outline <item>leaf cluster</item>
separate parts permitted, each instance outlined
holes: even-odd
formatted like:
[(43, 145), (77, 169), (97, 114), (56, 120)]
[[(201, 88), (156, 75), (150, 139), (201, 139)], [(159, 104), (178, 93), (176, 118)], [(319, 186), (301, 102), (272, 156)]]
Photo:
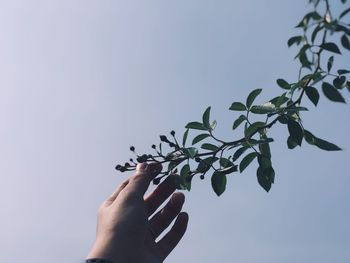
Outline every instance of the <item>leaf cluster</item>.
[[(122, 172), (134, 170), (137, 164), (141, 162), (158, 162), (163, 164), (164, 170), (154, 181), (156, 185), (162, 178), (173, 173), (179, 173), (178, 189), (191, 190), (192, 179), (197, 175), (203, 180), (209, 173), (214, 192), (219, 196), (225, 191), (228, 176), (235, 173), (241, 173), (256, 160), (257, 167), (256, 174), (258, 183), (264, 190), (269, 191), (275, 180), (275, 171), (273, 167), (270, 144), (275, 141), (269, 135), (269, 130), (275, 125), (284, 125), (287, 131), (286, 142), (288, 148), (292, 149), (303, 146), (303, 141), (322, 150), (331, 151), (338, 151), (342, 149), (334, 144), (318, 137), (305, 128), (301, 115), (309, 109), (301, 104), (306, 97), (316, 108), (319, 103), (321, 95), (333, 102), (346, 103), (344, 96), (345, 91), (350, 92), (350, 83), (348, 77), (350, 69), (339, 68), (335, 70), (335, 58), (350, 50), (350, 25), (343, 21), (350, 15), (350, 8), (345, 8), (337, 17), (333, 17), (328, 0), (322, 1), (326, 5), (323, 7), (320, 0), (308, 0), (313, 7), (312, 11), (307, 13), (295, 27), (301, 30), (301, 34), (292, 37), (287, 41), (288, 47), (298, 47), (295, 58), (300, 62), (299, 75), (294, 81), (289, 81), (283, 78), (276, 79), (276, 86), (282, 90), (280, 94), (265, 102), (257, 102), (263, 89), (256, 89), (250, 92), (245, 101), (234, 101), (228, 109), (236, 115), (231, 126), (234, 132), (242, 131), (241, 139), (230, 141), (217, 138), (214, 134), (217, 122), (211, 118), (211, 107), (206, 108), (200, 121), (192, 121), (187, 124), (180, 143), (173, 130), (170, 137), (161, 134), (159, 146), (152, 145), (155, 154), (137, 154), (133, 146), (129, 148), (136, 156), (135, 162), (132, 158), (123, 165), (117, 165), (116, 169)], [(196, 133), (192, 140), (188, 142), (189, 131)], [(340, 45), (336, 44), (335, 38), (339, 38)], [(346, 4), (347, 0), (342, 0), (342, 4)]]

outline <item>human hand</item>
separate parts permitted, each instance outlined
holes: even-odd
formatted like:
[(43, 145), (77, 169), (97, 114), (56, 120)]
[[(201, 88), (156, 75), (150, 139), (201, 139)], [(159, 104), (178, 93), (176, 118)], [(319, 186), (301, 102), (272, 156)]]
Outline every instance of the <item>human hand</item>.
[[(162, 209), (152, 216), (157, 209), (176, 189), (176, 175), (169, 176), (151, 193), (147, 197), (143, 197), (151, 181), (160, 172), (162, 168), (160, 164), (153, 163), (149, 164), (143, 163), (137, 165), (136, 171), (134, 175), (120, 185), (110, 197), (103, 202), (98, 211), (98, 216), (96, 240), (87, 258), (102, 258), (107, 259), (115, 263), (156, 263), (163, 262), (164, 260), (176, 246), (186, 231), (188, 220), (188, 214), (184, 212), (180, 213), (184, 201), (184, 197), (183, 193), (177, 192), (173, 194), (170, 200)], [(176, 218), (175, 222), (169, 232), (165, 234), (163, 238), (157, 242), (155, 240), (171, 223)]]

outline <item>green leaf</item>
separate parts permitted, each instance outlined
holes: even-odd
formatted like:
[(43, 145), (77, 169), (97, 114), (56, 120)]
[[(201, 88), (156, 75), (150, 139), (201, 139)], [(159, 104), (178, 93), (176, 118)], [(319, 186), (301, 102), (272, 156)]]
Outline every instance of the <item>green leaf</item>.
[(306, 15), (310, 18), (311, 18), (316, 21), (321, 20), (324, 18), (317, 12), (315, 10), (314, 12), (310, 12), (310, 13)]
[(335, 27), (335, 29), (333, 28), (331, 29), (334, 30), (336, 32), (342, 32), (346, 34), (350, 35), (350, 29), (349, 29), (346, 27), (342, 25), (341, 25), (336, 21), (335, 20), (333, 24), (335, 25), (333, 27)]
[(343, 97), (336, 88), (335, 88), (330, 84), (326, 82), (323, 82), (322, 87), (323, 92), (326, 97), (330, 100), (336, 102), (340, 102), (345, 103), (345, 99)]
[(184, 148), (187, 140), (189, 129), (186, 129), (185, 133), (184, 131), (183, 140), (183, 146)]
[(301, 36), (293, 36), (295, 37), (291, 37), (288, 41), (288, 47), (290, 47), (294, 44), (296, 43), (298, 46), (303, 39), (303, 37)]
[(201, 148), (205, 150), (216, 151), (220, 148), (219, 147), (215, 145), (209, 143), (205, 143), (203, 144), (202, 144)]
[(277, 81), (276, 81), (279, 87), (283, 88), (281, 89), (287, 89), (288, 91), (291, 87), (289, 83), (283, 79), (277, 79)]
[[(262, 143), (264, 144), (259, 144), (259, 149), (262, 155), (269, 159), (271, 159), (271, 152), (270, 148), (269, 143)], [(259, 137), (262, 139), (267, 139), (267, 136), (264, 134), (263, 134)]]
[(350, 71), (345, 69), (341, 69), (337, 71), (339, 75), (342, 75), (350, 73)]
[(219, 170), (221, 173), (226, 174), (224, 175), (230, 174), (234, 172), (237, 172), (238, 168), (237, 169), (237, 165), (232, 165), (234, 166), (230, 166)]
[(180, 176), (182, 180), (182, 184), (186, 190), (187, 189), (189, 192), (191, 189), (191, 181), (192, 177), (191, 175), (190, 166), (187, 164), (183, 166), (180, 172)]
[(251, 152), (253, 153), (250, 153), (243, 158), (239, 166), (240, 172), (242, 173), (250, 164), (257, 156), (257, 153), (255, 152)]
[(295, 121), (291, 119), (289, 119), (287, 124), (288, 126), (288, 130), (290, 135), (296, 143), (300, 146), (301, 146), (303, 137), (303, 130), (298, 122)]
[(225, 168), (228, 167), (234, 166), (234, 165), (229, 159), (222, 157), (219, 162), (221, 166)]
[(252, 124), (246, 129), (245, 130), (245, 136), (246, 138), (251, 136), (253, 134), (260, 128), (266, 125), (265, 124), (264, 122), (256, 122)]
[(197, 155), (198, 151), (195, 147), (190, 147), (188, 148), (184, 148), (183, 151), (186, 156), (187, 157), (192, 159)]
[(339, 76), (341, 77), (336, 77), (333, 81), (333, 85), (334, 83), (335, 88), (340, 89), (342, 89), (346, 86), (347, 82), (346, 77), (344, 76)]
[(305, 28), (306, 27), (306, 23), (305, 19), (301, 20), (296, 26), (296, 28), (303, 28), (304, 27)]
[(319, 98), (320, 96), (318, 90), (316, 88), (309, 86), (305, 88), (305, 91), (307, 96), (316, 107), (318, 103), (319, 102)]
[(227, 179), (226, 180), (226, 175), (222, 173), (215, 171), (212, 176), (211, 179), (212, 187), (215, 193), (219, 196), (225, 191), (226, 187)]
[(183, 161), (181, 160), (177, 160), (179, 159), (171, 161), (170, 161), (168, 165), (168, 169), (169, 173), (171, 171)]
[(247, 147), (243, 146), (244, 147), (239, 148), (234, 154), (232, 158), (232, 162), (235, 162), (246, 150), (250, 148), (251, 147)]
[(344, 48), (348, 50), (350, 50), (350, 42), (348, 38), (347, 38), (345, 34), (341, 37), (341, 43)]
[(251, 125), (246, 129), (245, 129), (244, 133), (246, 138), (247, 138), (249, 137), (257, 131), (258, 127), (254, 126), (255, 125)]
[(200, 134), (194, 138), (192, 142), (192, 146), (193, 145), (205, 139), (206, 138), (211, 136), (208, 134)]
[(320, 44), (322, 45), (320, 46), (321, 48), (334, 53), (341, 54), (341, 53), (338, 47), (335, 43), (331, 42), (329, 42), (327, 43)]
[(251, 107), (250, 112), (254, 113), (255, 114), (264, 114), (271, 113), (276, 111), (275, 104), (274, 106), (271, 102), (270, 104), (260, 105), (256, 105)]
[(287, 124), (288, 123), (288, 119), (287, 115), (283, 114), (285, 115), (282, 115), (278, 117), (278, 121), (282, 124)]
[(287, 92), (286, 92), (284, 93), (280, 96), (278, 96), (274, 98), (271, 100), (270, 101), (274, 106), (278, 108), (289, 100), (289, 99), (287, 96), (286, 98)]
[(217, 125), (217, 121), (215, 119), (212, 124), (210, 126), (211, 130), (215, 130), (215, 129)]
[(210, 169), (212, 164), (216, 162), (219, 158), (215, 157), (216, 158), (212, 157), (207, 157), (209, 158), (206, 158), (200, 161), (196, 170), (201, 173), (205, 173)]
[(309, 110), (305, 107), (299, 107), (295, 106), (291, 108), (285, 110), (287, 114), (288, 113), (290, 115), (295, 113), (299, 113), (301, 111), (307, 111)]
[(323, 26), (317, 25), (317, 26), (312, 33), (311, 38), (312, 43), (314, 43), (318, 33), (323, 29)]
[(295, 59), (299, 57), (300, 55), (304, 53), (305, 54), (307, 50), (311, 47), (310, 44), (306, 44), (300, 49), (299, 53), (295, 56)]
[(246, 101), (246, 105), (248, 109), (250, 108), (257, 96), (261, 93), (262, 89), (256, 89), (252, 91), (248, 96)]
[(304, 135), (305, 139), (310, 145), (314, 145), (321, 149), (328, 151), (338, 151), (342, 150), (341, 148), (336, 145), (325, 140), (319, 138), (314, 135), (309, 131), (308, 130), (304, 130)]
[(229, 110), (238, 111), (246, 111), (247, 109), (245, 105), (243, 103), (239, 102), (234, 102), (229, 109)]
[(235, 164), (228, 159), (223, 157), (221, 158), (220, 159), (220, 166), (223, 168), (219, 170), (219, 171), (224, 174), (230, 174), (237, 171), (237, 165), (233, 165)]
[(308, 144), (309, 143), (311, 145), (315, 145), (315, 140), (316, 136), (315, 136), (310, 132), (308, 130), (304, 129), (304, 137)]
[(249, 139), (249, 144), (252, 145), (256, 145), (266, 143), (270, 143), (274, 141), (273, 138), (267, 138), (265, 139), (256, 140), (254, 139)]
[(246, 116), (244, 115), (240, 115), (235, 121), (233, 124), (232, 130), (233, 128), (233, 130), (237, 128), (242, 122), (246, 120)]
[(299, 56), (300, 64), (301, 62), (302, 66), (311, 70), (312, 63), (309, 60), (307, 56), (306, 52), (301, 52)]
[(323, 74), (319, 72), (317, 73), (316, 73), (312, 79), (313, 79), (313, 82), (309, 85), (312, 86), (313, 86), (324, 79), (325, 77), (326, 79), (327, 75), (328, 74), (322, 75)]
[(268, 193), (271, 188), (272, 184), (274, 180), (275, 174), (274, 170), (272, 167), (266, 168), (265, 169), (259, 166), (257, 170), (257, 176), (258, 182), (263, 189)]
[(330, 151), (338, 151), (342, 150), (341, 148), (334, 144), (322, 139), (318, 138), (317, 139), (315, 142), (315, 145), (319, 148), (323, 150)]
[(272, 167), (271, 157), (272, 156), (268, 157), (267, 156), (262, 154), (258, 154), (258, 160), (259, 166), (265, 169), (266, 168)]
[(328, 72), (330, 72), (332, 68), (334, 61), (334, 56), (331, 56), (328, 61), (327, 64), (327, 68)]
[(294, 137), (288, 136), (287, 143), (289, 149), (294, 149), (297, 145), (298, 147), (298, 143), (292, 138)]
[(208, 107), (205, 111), (202, 118), (203, 122), (203, 125), (206, 129), (210, 130), (211, 129), (209, 120), (210, 118), (210, 113), (211, 107)]
[(185, 164), (182, 168), (180, 172), (180, 176), (184, 178), (185, 178), (189, 175), (190, 171), (190, 168), (189, 164)]
[(202, 130), (206, 130), (208, 129), (204, 127), (202, 123), (198, 122), (191, 122), (187, 124), (185, 128), (189, 129)]

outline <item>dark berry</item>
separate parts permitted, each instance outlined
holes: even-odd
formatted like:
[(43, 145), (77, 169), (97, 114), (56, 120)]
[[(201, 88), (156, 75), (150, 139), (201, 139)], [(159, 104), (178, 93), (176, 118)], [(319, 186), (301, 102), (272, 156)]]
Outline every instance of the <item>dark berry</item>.
[(169, 141), (165, 135), (160, 135), (160, 140), (163, 142), (169, 142)]
[(160, 182), (160, 178), (157, 178), (153, 179), (153, 184), (158, 185)]

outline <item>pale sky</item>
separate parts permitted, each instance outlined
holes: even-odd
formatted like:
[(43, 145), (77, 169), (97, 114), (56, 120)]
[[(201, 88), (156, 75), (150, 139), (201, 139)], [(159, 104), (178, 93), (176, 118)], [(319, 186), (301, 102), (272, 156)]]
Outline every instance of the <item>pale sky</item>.
[[(83, 261), (95, 237), (96, 214), (98, 206), (128, 175), (114, 171), (115, 165), (131, 157), (127, 148), (132, 144), (141, 151), (149, 151), (152, 144), (158, 141), (158, 135), (168, 133), (173, 129), (182, 134), (186, 122), (198, 120), (207, 106), (212, 105), (212, 115), (218, 122), (217, 135), (228, 140), (241, 135), (231, 131), (232, 122), (238, 115), (227, 110), (233, 101), (244, 101), (250, 90), (264, 88), (260, 103), (283, 92), (276, 87), (275, 80), (281, 77), (293, 81), (297, 78), (298, 63), (292, 61), (297, 49), (287, 49), (286, 40), (299, 32), (294, 27), (309, 8), (304, 1), (271, 0), (249, 1), (178, 0), (174, 1), (92, 0), (0, 0), (0, 168), (1, 180), (0, 203), (1, 211), (0, 262), (24, 261), (28, 263), (44, 262), (57, 263)], [(256, 165), (252, 165), (242, 174), (229, 175), (227, 191), (219, 198), (211, 189), (209, 176), (204, 181), (194, 180), (191, 192), (186, 192), (185, 210), (191, 216), (187, 233), (166, 262), (289, 263), (330, 262), (345, 263), (350, 261), (350, 179), (348, 168), (350, 141), (348, 135), (350, 106), (329, 102), (322, 95), (318, 109), (306, 102), (311, 111), (303, 114), (304, 126), (319, 136), (335, 143), (344, 148), (343, 152), (325, 152), (306, 144), (292, 151), (286, 149), (287, 129), (280, 126), (270, 130), (275, 141), (271, 146), (277, 180), (268, 194), (258, 186), (255, 173)], [(349, 67), (348, 52), (343, 58), (336, 57), (336, 67)], [(330, 1), (335, 10), (342, 8), (340, 1)], [(344, 93), (345, 98), (350, 101), (349, 93)]]

